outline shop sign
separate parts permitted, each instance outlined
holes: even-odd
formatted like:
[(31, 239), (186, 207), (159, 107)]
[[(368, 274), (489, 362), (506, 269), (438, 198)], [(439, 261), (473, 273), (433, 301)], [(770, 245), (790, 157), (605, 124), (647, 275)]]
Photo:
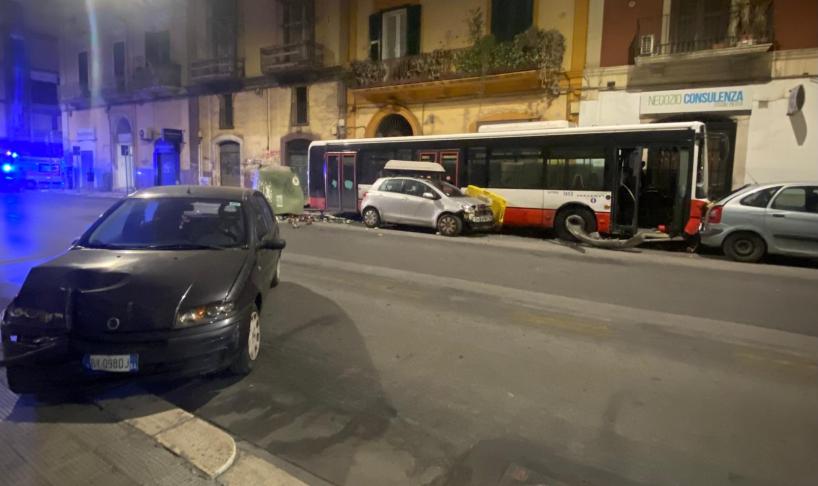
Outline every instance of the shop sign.
[(96, 140), (95, 128), (91, 127), (89, 128), (76, 128), (76, 141), (92, 141)]
[(729, 87), (725, 88), (710, 88), (690, 90), (680, 90), (642, 93), (640, 100), (640, 114), (650, 114), (679, 113), (725, 111), (748, 111), (752, 109), (753, 98), (751, 89), (747, 87)]

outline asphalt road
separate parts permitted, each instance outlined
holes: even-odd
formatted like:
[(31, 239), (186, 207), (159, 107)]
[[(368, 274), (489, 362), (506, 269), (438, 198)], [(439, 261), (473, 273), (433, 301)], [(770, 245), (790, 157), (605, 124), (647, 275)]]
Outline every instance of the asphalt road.
[[(743, 265), (691, 255), (649, 251), (622, 253), (560, 245), (556, 241), (500, 236), (447, 239), (433, 235), (318, 224), (297, 229), (282, 227), (287, 242), (281, 284), (267, 295), (262, 311), (264, 322), (262, 352), (253, 374), (241, 380), (225, 375), (150, 386), (152, 391), (260, 447), (337, 484), (515, 485), (520, 484), (613, 485), (658, 484), (818, 484), (818, 325), (811, 304), (818, 292), (816, 269), (765, 265)], [(36, 248), (63, 248), (97, 202), (78, 198), (61, 201), (65, 212), (75, 205), (78, 216), (61, 218), (64, 235), (32, 223)], [(36, 221), (33, 208), (22, 217)]]

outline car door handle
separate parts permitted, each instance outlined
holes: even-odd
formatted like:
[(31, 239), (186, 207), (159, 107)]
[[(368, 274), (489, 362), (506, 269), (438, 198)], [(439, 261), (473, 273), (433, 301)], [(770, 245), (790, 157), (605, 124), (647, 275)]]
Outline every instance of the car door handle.
[(784, 214), (772, 214), (772, 217), (781, 218), (786, 218), (786, 215)]

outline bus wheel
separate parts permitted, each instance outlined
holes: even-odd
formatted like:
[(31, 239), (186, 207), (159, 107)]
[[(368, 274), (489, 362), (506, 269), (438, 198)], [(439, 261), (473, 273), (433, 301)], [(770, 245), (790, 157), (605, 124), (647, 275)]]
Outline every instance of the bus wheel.
[(591, 233), (596, 231), (596, 219), (594, 214), (590, 209), (579, 207), (570, 207), (559, 211), (555, 220), (554, 229), (558, 238), (565, 241), (574, 242), (579, 241), (569, 232), (567, 225), (568, 218), (573, 215), (579, 216), (584, 222), (583, 226), (586, 233)]
[(372, 207), (368, 207), (363, 211), (362, 218), (365, 225), (370, 228), (375, 228), (379, 226), (380, 222), (380, 217), (377, 209)]
[(766, 252), (766, 245), (763, 239), (757, 234), (748, 232), (739, 232), (729, 235), (724, 241), (722, 247), (724, 253), (731, 259), (739, 262), (754, 263), (760, 260)]
[(463, 226), (463, 221), (456, 215), (447, 213), (439, 217), (437, 224), (437, 229), (440, 234), (444, 236), (451, 237), (457, 236), (462, 232)]

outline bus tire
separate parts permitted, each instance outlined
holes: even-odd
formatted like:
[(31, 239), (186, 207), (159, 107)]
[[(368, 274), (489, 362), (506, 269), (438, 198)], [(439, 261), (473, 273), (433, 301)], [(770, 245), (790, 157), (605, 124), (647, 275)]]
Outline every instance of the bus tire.
[(722, 245), (722, 249), (725, 255), (735, 261), (749, 263), (753, 263), (757, 262), (763, 257), (766, 252), (766, 245), (763, 239), (757, 234), (750, 232), (737, 232), (731, 234), (726, 237)]
[(442, 235), (448, 237), (454, 237), (460, 235), (463, 229), (463, 221), (459, 216), (449, 213), (445, 213), (439, 217), (437, 223), (437, 231)]
[(554, 227), (555, 232), (558, 238), (565, 241), (574, 242), (578, 241), (568, 229), (566, 222), (569, 216), (576, 215), (582, 218), (584, 222), (584, 228), (587, 233), (591, 233), (596, 231), (597, 227), (595, 214), (589, 209), (575, 206), (561, 209), (556, 216)]
[(365, 225), (370, 228), (377, 228), (380, 224), (380, 217), (379, 213), (377, 209), (373, 207), (366, 207), (362, 213), (362, 218)]

